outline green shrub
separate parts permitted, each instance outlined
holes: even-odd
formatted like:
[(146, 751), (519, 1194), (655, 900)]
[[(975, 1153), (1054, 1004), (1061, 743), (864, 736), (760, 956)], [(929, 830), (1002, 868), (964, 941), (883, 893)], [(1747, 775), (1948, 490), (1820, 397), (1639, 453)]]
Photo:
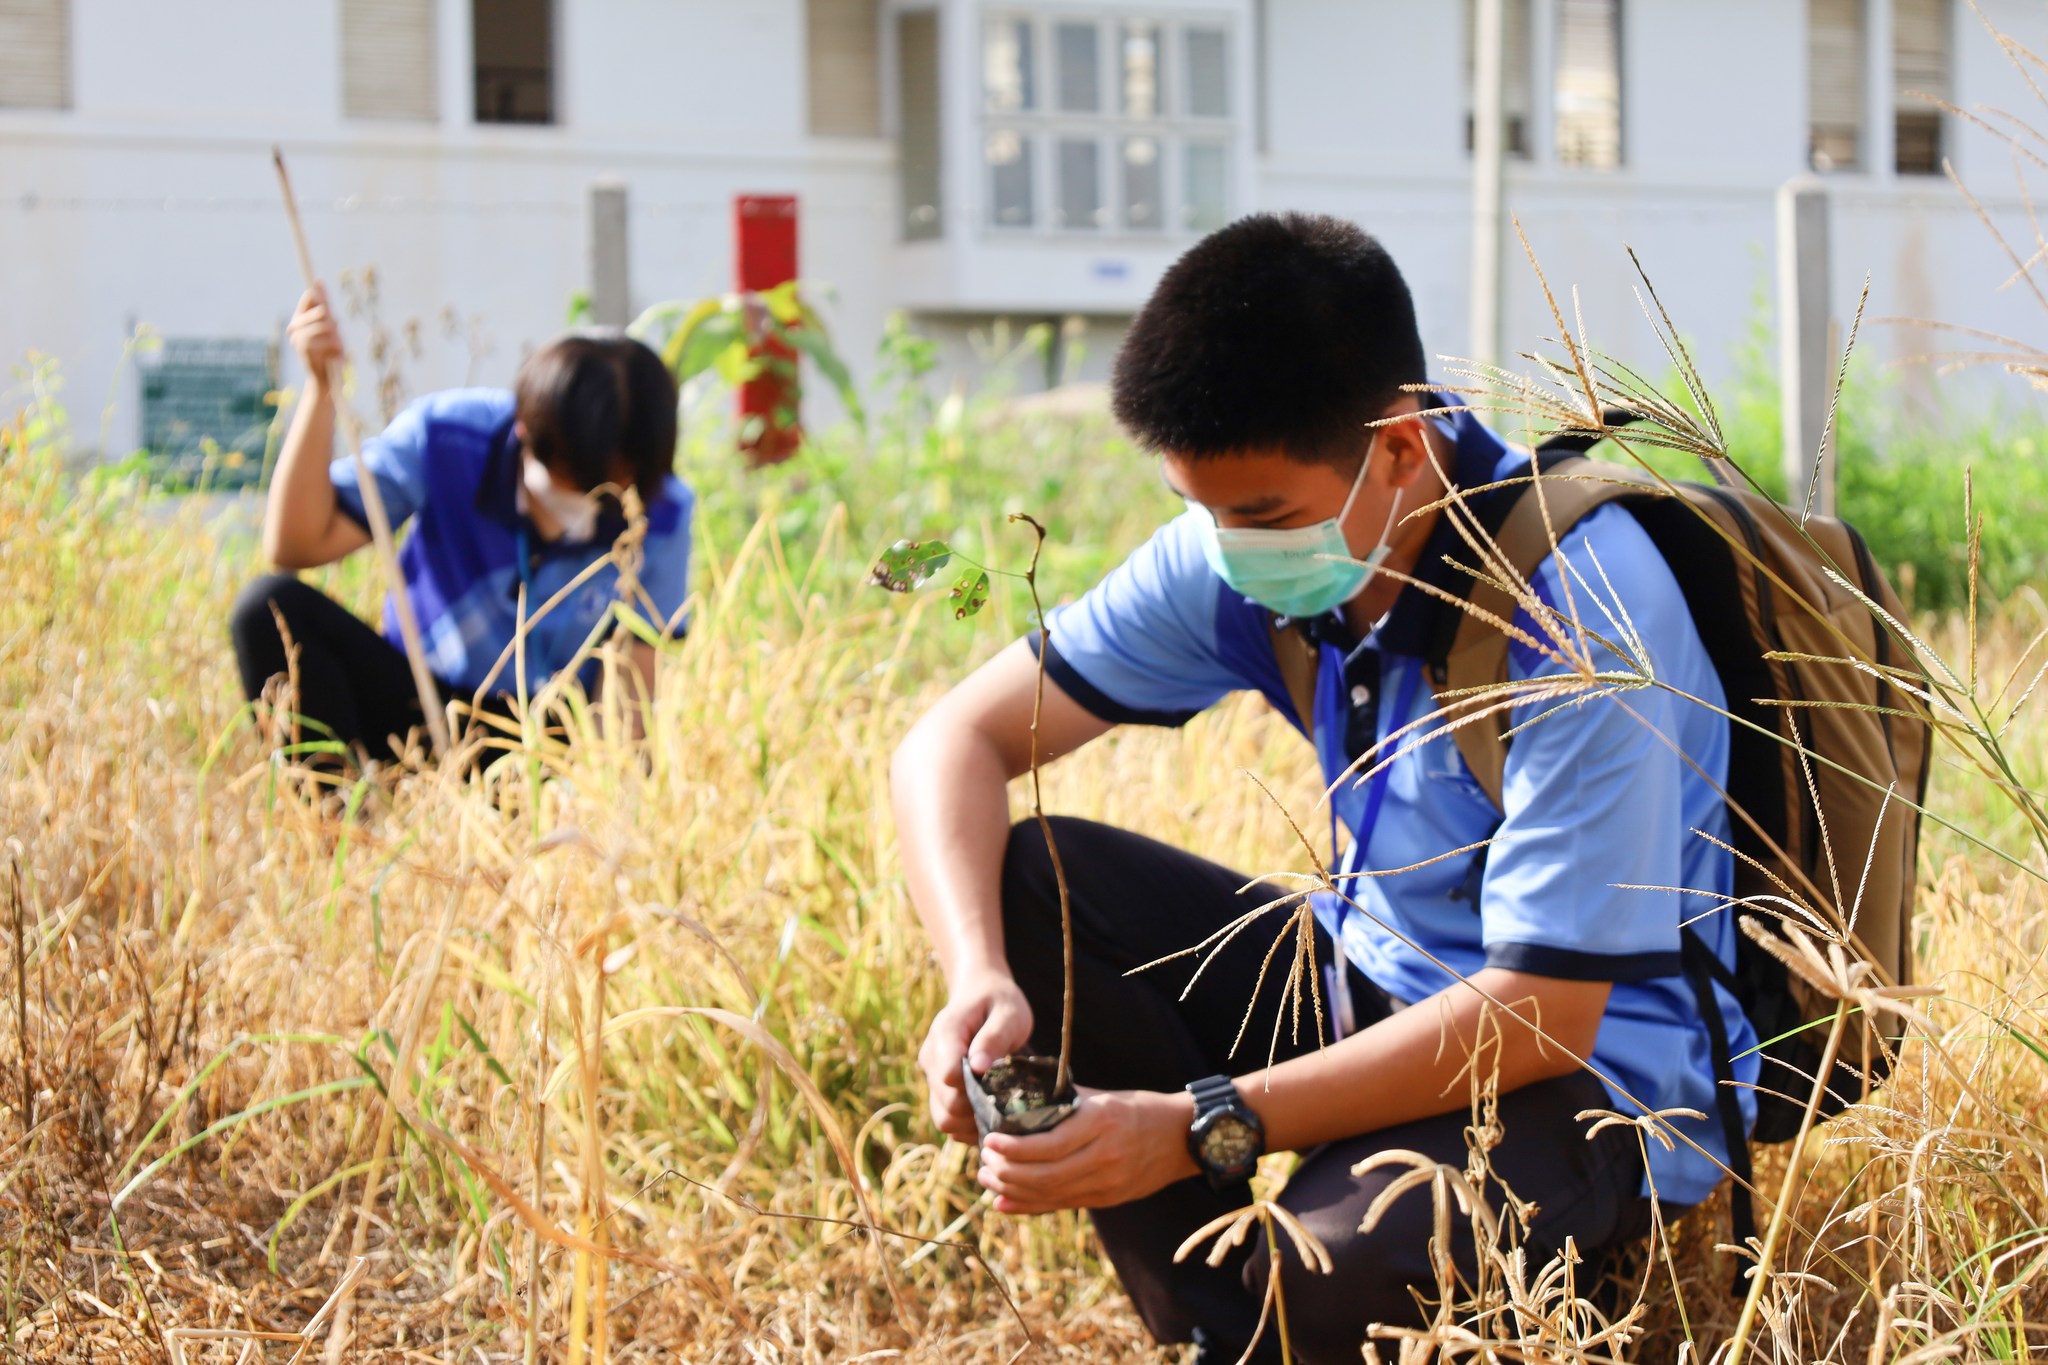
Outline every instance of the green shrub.
[[(1997, 601), (2025, 587), (2048, 584), (2048, 547), (2039, 530), (2048, 524), (2048, 434), (1998, 411), (1948, 412), (1939, 421), (1908, 416), (1899, 380), (1868, 362), (1853, 361), (1836, 415), (1837, 514), (1859, 530), (1911, 609), (1934, 612), (1958, 609), (1967, 600), (1969, 551), (1965, 511), (1965, 476), (1973, 483), (1976, 513), (1983, 519), (1979, 589), (1987, 600)], [(1805, 489), (1788, 499), (1781, 460), (1780, 397), (1774, 347), (1765, 302), (1759, 298), (1756, 319), (1736, 354), (1735, 376), (1712, 393), (1729, 449), (1746, 474), (1780, 500), (1803, 502)], [(1643, 451), (1668, 476), (1697, 480), (1705, 477), (1698, 461), (1688, 456)], [(1684, 392), (1674, 373), (1662, 386), (1667, 395)]]

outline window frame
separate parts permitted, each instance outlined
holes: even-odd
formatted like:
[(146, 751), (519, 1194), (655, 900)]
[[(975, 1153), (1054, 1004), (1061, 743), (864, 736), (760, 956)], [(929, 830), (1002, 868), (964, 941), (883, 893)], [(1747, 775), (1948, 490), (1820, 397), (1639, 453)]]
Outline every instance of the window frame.
[[(1124, 8), (1082, 11), (1007, 3), (976, 15), (973, 106), (977, 111), (975, 174), (980, 231), (990, 238), (1088, 242), (1163, 243), (1199, 234), (1184, 224), (1186, 208), (1185, 148), (1196, 143), (1222, 145), (1225, 166), (1223, 218), (1227, 221), (1237, 200), (1237, 177), (1232, 162), (1246, 130), (1244, 110), (1252, 92), (1243, 89), (1238, 60), (1244, 36), (1234, 13), (1199, 9), (1159, 10)], [(1031, 215), (1028, 223), (996, 222), (993, 170), (985, 152), (991, 135), (1007, 131), (1032, 144)], [(1002, 25), (1025, 23), (1032, 28), (1031, 88), (1024, 108), (1000, 109), (991, 102), (987, 57), (990, 43)], [(1059, 26), (1088, 25), (1097, 31), (1097, 108), (1093, 113), (1060, 108)], [(1189, 30), (1213, 30), (1222, 36), (1225, 115), (1199, 115), (1190, 112), (1185, 45)], [(1062, 225), (1060, 143), (1077, 139), (1095, 143), (1097, 226)], [(1123, 64), (1126, 27), (1142, 25), (1156, 29), (1156, 114), (1127, 114)], [(1124, 152), (1129, 139), (1150, 137), (1157, 151), (1159, 200), (1153, 225), (1132, 225), (1127, 214), (1132, 182)]]

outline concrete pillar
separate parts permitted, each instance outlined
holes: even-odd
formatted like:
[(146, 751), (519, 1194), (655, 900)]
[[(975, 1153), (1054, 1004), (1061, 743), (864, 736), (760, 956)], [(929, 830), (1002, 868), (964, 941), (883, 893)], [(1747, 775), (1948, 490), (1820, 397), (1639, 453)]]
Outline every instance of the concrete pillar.
[(590, 188), (590, 238), (589, 293), (591, 321), (601, 326), (624, 327), (631, 319), (630, 282), (627, 237), (628, 222), (626, 185), (621, 181), (604, 179), (593, 182)]
[(1475, 40), (1470, 334), (1471, 358), (1489, 366), (1502, 363), (1501, 322), (1505, 142), (1505, 0), (1477, 0), (1474, 8)]
[(1896, 173), (1895, 127), (1897, 82), (1894, 70), (1893, 0), (1865, 0), (1865, 102), (1864, 171), (1879, 180), (1892, 179)]
[(473, 53), (472, 0), (443, 0), (436, 6), (439, 69), (440, 123), (446, 131), (466, 130), (474, 124), (475, 99)]
[[(1806, 509), (1811, 489), (1812, 511), (1831, 517), (1835, 511), (1834, 440), (1825, 427), (1835, 379), (1830, 329), (1828, 194), (1820, 179), (1803, 175), (1783, 184), (1777, 193), (1777, 268), (1783, 455), (1789, 505)], [(1821, 460), (1819, 482), (1815, 484), (1815, 460)], [(1824, 433), (1830, 448), (1822, 451)]]

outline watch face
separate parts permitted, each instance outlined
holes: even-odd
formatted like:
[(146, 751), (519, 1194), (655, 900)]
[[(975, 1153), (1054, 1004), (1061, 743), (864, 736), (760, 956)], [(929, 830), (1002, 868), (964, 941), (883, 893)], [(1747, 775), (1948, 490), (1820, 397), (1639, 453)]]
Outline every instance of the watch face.
[(1234, 1171), (1250, 1164), (1257, 1156), (1261, 1145), (1259, 1135), (1251, 1125), (1235, 1114), (1224, 1111), (1216, 1116), (1199, 1139), (1202, 1162), (1211, 1169), (1222, 1172)]

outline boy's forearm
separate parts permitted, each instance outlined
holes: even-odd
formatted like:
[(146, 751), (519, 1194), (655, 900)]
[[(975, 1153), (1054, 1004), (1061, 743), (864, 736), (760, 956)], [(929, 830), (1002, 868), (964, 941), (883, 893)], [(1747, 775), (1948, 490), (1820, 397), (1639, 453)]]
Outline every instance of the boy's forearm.
[(268, 495), (264, 532), (265, 551), (271, 560), (286, 568), (309, 567), (310, 550), (321, 541), (337, 509), (329, 467), (333, 450), (334, 404), (324, 376), (309, 376), (283, 441)]
[[(1265, 1125), (1268, 1149), (1300, 1151), (1315, 1145), (1461, 1109), (1471, 1102), (1473, 1067), (1496, 1077), (1500, 1092), (1572, 1072), (1590, 1052), (1610, 985), (1552, 979), (1489, 967), (1471, 977), (1472, 986), (1457, 984), (1330, 1047), (1239, 1078), (1238, 1089)], [(1481, 989), (1511, 1008), (1514, 1016), (1488, 1002)], [(1534, 1021), (1553, 1041), (1545, 1042), (1522, 1020)], [(1482, 1017), (1490, 1011), (1494, 1018), (1482, 1029)]]

